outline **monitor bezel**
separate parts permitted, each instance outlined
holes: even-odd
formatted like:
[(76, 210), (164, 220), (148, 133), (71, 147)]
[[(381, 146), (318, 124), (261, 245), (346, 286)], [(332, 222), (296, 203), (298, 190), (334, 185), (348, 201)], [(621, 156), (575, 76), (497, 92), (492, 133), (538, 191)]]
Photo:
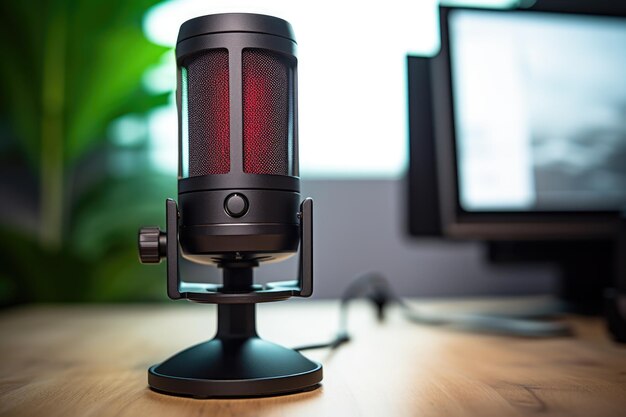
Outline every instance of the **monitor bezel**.
[(457, 10), (485, 11), (491, 13), (525, 13), (529, 12), (589, 15), (613, 17), (626, 17), (626, 7), (620, 6), (613, 7), (603, 2), (584, 2), (573, 5), (558, 1), (544, 1), (527, 8), (497, 9), (464, 6), (460, 7), (440, 6), (441, 50), (431, 61), (433, 86), (434, 125), (436, 137), (442, 230), (446, 236), (461, 238), (499, 240), (522, 239), (585, 239), (594, 238), (603, 239), (615, 235), (620, 218), (620, 212), (614, 211), (466, 211), (460, 203), (456, 134), (448, 21), (451, 12)]

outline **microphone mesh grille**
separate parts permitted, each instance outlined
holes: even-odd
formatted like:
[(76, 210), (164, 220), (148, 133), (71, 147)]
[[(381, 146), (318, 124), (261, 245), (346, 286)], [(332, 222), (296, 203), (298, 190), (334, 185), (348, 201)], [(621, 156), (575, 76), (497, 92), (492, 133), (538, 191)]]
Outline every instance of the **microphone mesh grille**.
[(243, 110), (243, 160), (244, 172), (254, 174), (285, 175), (293, 175), (293, 121), (294, 117), (293, 104), (294, 93), (291, 81), (291, 67), (289, 61), (282, 56), (263, 49), (244, 49), (242, 54)]
[(189, 177), (216, 174), (227, 174), (230, 170), (230, 125), (229, 74), (228, 51), (224, 49), (211, 49), (192, 58), (187, 65), (188, 82), (189, 169)]

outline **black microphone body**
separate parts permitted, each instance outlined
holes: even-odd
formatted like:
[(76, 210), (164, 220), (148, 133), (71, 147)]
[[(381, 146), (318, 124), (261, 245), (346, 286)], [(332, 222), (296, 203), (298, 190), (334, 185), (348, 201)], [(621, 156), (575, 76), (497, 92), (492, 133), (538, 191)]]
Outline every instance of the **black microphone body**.
[[(157, 392), (199, 398), (259, 396), (285, 394), (317, 388), (323, 376), (322, 366), (295, 351), (261, 339), (256, 332), (255, 303), (278, 301), (294, 296), (309, 297), (313, 289), (313, 202), (309, 197), (301, 202), (298, 166), (296, 45), (291, 27), (286, 21), (268, 16), (236, 13), (204, 16), (185, 22), (181, 27), (176, 49), (179, 164), (178, 201), (166, 199), (166, 231), (151, 226), (140, 229), (138, 239), (140, 259), (145, 263), (167, 262), (167, 293), (170, 298), (217, 304), (217, 331), (213, 339), (184, 350), (148, 369), (148, 385)], [(281, 260), (299, 253), (298, 279), (254, 285), (252, 269), (261, 263)], [(223, 269), (222, 283), (185, 281), (179, 270), (180, 256), (196, 263), (215, 265)]]
[(176, 50), (178, 84), (177, 93), (180, 156), (179, 167), (180, 243), (184, 257), (195, 262), (214, 264), (281, 260), (297, 252), (299, 240), (300, 181), (298, 177), (296, 44), (291, 26), (286, 21), (269, 16), (233, 13), (198, 17), (184, 23), (179, 34)]

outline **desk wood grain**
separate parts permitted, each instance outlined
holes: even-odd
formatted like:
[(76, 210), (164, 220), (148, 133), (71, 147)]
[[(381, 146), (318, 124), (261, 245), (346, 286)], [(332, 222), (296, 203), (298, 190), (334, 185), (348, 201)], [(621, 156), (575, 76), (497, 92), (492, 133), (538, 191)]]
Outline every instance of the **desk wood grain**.
[[(351, 309), (349, 326), (354, 337), (352, 342), (333, 353), (321, 350), (308, 355), (324, 364), (324, 384), (316, 391), (272, 398), (224, 400), (200, 400), (160, 395), (147, 388), (147, 367), (186, 347), (209, 338), (215, 330), (215, 306), (170, 303), (161, 305), (63, 306), (39, 306), (14, 309), (0, 313), (0, 416), (179, 416), (432, 416), (626, 416), (626, 350), (609, 341), (599, 319), (570, 319), (576, 329), (576, 336), (543, 340), (465, 333), (448, 329), (419, 326), (408, 323), (395, 314), (384, 324), (376, 322), (368, 305), (356, 305)], [(289, 346), (317, 342), (329, 338), (337, 325), (338, 306), (335, 302), (290, 301), (258, 307), (259, 331), (264, 338)]]

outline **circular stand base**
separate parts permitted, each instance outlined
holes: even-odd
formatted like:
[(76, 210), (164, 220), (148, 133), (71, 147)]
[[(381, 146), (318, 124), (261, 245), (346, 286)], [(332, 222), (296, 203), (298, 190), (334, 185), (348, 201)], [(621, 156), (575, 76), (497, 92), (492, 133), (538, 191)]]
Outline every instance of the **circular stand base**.
[(182, 351), (158, 365), (154, 365), (149, 369), (148, 382), (152, 389), (167, 394), (202, 398), (217, 397), (237, 397), (266, 396), (292, 393), (316, 388), (322, 379), (322, 366), (308, 359), (296, 351), (263, 340), (257, 337), (237, 339), (214, 339), (197, 345)]

